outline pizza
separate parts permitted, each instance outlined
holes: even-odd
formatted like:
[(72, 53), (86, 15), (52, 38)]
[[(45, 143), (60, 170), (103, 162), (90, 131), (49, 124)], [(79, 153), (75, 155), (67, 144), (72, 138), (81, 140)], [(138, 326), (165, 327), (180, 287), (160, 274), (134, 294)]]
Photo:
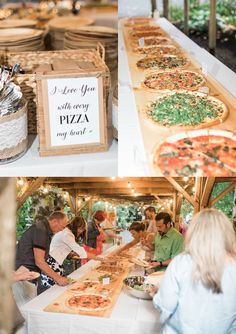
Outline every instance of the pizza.
[(187, 133), (178, 134), (169, 138), (155, 149), (154, 154), (154, 158), (153, 162), (155, 167), (158, 167), (165, 176), (204, 176), (208, 177), (225, 176), (236, 176), (236, 136), (231, 132), (216, 130), (198, 130)]
[(151, 24), (149, 23), (153, 22), (153, 19), (148, 17), (133, 17), (135, 18), (131, 18), (126, 21), (125, 24), (126, 27), (130, 27), (140, 25), (138, 26), (144, 25)]
[(71, 292), (78, 292), (78, 293), (90, 290), (97, 286), (99, 283), (99, 281), (84, 281), (83, 283), (75, 287), (72, 287), (68, 290)]
[(80, 311), (102, 311), (110, 307), (111, 307), (111, 299), (106, 296), (98, 294), (79, 294), (74, 296), (67, 299), (66, 304), (69, 308)]
[(166, 69), (171, 69), (180, 68), (186, 66), (188, 62), (187, 59), (181, 56), (168, 55), (164, 55), (160, 57), (159, 56), (151, 55), (153, 56), (148, 56), (144, 58), (143, 58), (136, 63), (138, 69), (145, 70)]
[[(144, 46), (149, 46), (160, 45), (171, 44), (171, 40), (169, 38), (165, 37), (150, 36), (148, 37), (144, 37)], [(132, 44), (135, 49), (139, 46), (139, 42), (137, 41), (136, 41), (132, 43)]]
[(124, 268), (123, 268), (119, 266), (115, 266), (105, 265), (106, 264), (102, 265), (96, 268), (97, 271), (100, 272), (116, 273), (120, 273), (124, 272)]
[(213, 125), (218, 124), (224, 121), (228, 115), (228, 110), (224, 103), (218, 99), (198, 92), (191, 92), (185, 91), (175, 92), (174, 92), (160, 96), (154, 101), (148, 104), (144, 109), (144, 117), (151, 121), (153, 124), (169, 127), (173, 127), (183, 129), (194, 129), (212, 126)]
[(151, 31), (156, 31), (161, 30), (159, 26), (155, 25), (140, 25), (132, 27), (131, 31), (133, 32), (133, 31), (137, 32), (140, 31), (138, 32)]
[(143, 81), (143, 86), (151, 90), (192, 90), (190, 91), (196, 90), (204, 84), (205, 82), (203, 75), (193, 71), (185, 70), (180, 71), (164, 71), (152, 74), (146, 77), (144, 83)]
[(132, 37), (139, 38), (153, 36), (151, 37), (156, 36), (163, 36), (163, 34), (160, 30), (159, 28), (155, 30), (151, 29), (153, 30), (140, 31), (134, 32), (132, 33)]
[(135, 53), (138, 53), (146, 55), (154, 55), (159, 56), (167, 54), (170, 55), (178, 55), (180, 52), (175, 46), (171, 45), (152, 45), (150, 46), (138, 47), (135, 49), (134, 50)]

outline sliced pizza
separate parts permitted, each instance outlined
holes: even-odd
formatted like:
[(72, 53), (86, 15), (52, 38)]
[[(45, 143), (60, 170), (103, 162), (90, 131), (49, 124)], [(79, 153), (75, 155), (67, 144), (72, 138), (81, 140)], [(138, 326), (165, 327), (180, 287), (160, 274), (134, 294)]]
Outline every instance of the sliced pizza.
[(228, 117), (228, 110), (225, 104), (217, 98), (209, 96), (205, 94), (197, 92), (182, 91), (178, 92), (175, 91), (170, 93), (159, 96), (156, 100), (148, 104), (144, 109), (143, 113), (145, 118), (157, 125), (179, 129), (195, 129), (207, 127), (221, 123)]
[(155, 149), (153, 164), (166, 176), (203, 176), (207, 177), (226, 176), (236, 176), (236, 138), (232, 132), (217, 130), (197, 130), (186, 133), (180, 133), (169, 138)]
[(154, 36), (163, 36), (163, 32), (158, 28), (156, 29), (155, 30), (153, 29), (151, 30), (139, 31), (134, 32), (130, 35), (134, 38), (138, 38), (138, 39), (140, 38)]
[(127, 27), (140, 26), (150, 24), (154, 22), (152, 18), (146, 17), (133, 17), (135, 18), (130, 18), (123, 24)]
[(188, 64), (188, 60), (184, 57), (180, 56), (168, 55), (164, 55), (160, 57), (152, 55), (153, 56), (148, 56), (139, 60), (136, 64), (137, 68), (140, 70), (160, 70), (181, 68), (187, 65)]
[(196, 72), (187, 70), (182, 70), (180, 71), (162, 71), (154, 73), (146, 77), (143, 83), (144, 88), (154, 91), (157, 90), (165, 91), (180, 90), (189, 90), (193, 91), (199, 89), (205, 82), (204, 76)]

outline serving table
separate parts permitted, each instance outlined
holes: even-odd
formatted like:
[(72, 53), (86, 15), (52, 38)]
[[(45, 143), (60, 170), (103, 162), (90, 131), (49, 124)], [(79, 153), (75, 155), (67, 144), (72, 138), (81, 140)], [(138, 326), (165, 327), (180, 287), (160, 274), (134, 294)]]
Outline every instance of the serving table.
[[(174, 129), (162, 129), (162, 131), (154, 125), (147, 124), (139, 113), (140, 111), (136, 103), (140, 106), (144, 98), (145, 93), (141, 91), (140, 87), (137, 82), (132, 81), (131, 76), (134, 72), (134, 65), (137, 60), (144, 57), (130, 53), (129, 46), (125, 41), (123, 33), (123, 21), (119, 22), (119, 83), (120, 87), (119, 94), (119, 132), (120, 136), (119, 149), (119, 174), (124, 175), (141, 176), (162, 175), (154, 169), (152, 163), (152, 153), (155, 145), (175, 133)], [(231, 100), (229, 117), (226, 121), (213, 127), (215, 129), (228, 130), (235, 131), (235, 124), (236, 118), (234, 98), (236, 95), (236, 74), (205, 50), (200, 47), (170, 23), (167, 19), (162, 18), (155, 21), (169, 36), (176, 43), (185, 51), (193, 61), (195, 66), (201, 67), (212, 79), (218, 87), (222, 86), (221, 96), (228, 95)], [(156, 96), (152, 93), (148, 93), (149, 100), (154, 100)], [(137, 72), (137, 78), (140, 78), (144, 75)]]
[[(159, 314), (154, 308), (151, 300), (142, 300), (131, 296), (122, 290), (119, 296), (110, 316), (104, 317), (90, 316), (60, 313), (44, 312), (43, 309), (65, 291), (67, 287), (54, 286), (29, 302), (21, 307), (21, 311), (26, 320), (26, 324), (21, 333), (38, 334), (89, 334), (138, 334), (158, 334), (160, 329)], [(98, 261), (91, 260), (69, 276), (74, 279), (77, 279), (89, 272), (92, 268), (98, 264)], [(140, 270), (133, 270), (129, 275), (136, 275), (140, 274)], [(113, 246), (105, 253), (108, 254), (113, 251), (118, 246)]]

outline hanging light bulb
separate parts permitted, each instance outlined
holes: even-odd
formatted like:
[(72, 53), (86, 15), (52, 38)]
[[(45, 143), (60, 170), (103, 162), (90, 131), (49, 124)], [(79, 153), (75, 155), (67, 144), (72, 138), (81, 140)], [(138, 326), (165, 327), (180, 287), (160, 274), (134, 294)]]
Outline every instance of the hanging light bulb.
[(20, 179), (17, 180), (17, 184), (20, 186), (23, 186), (24, 184), (24, 180), (20, 178)]
[(128, 182), (127, 187), (130, 188), (131, 188), (131, 184), (132, 183)]
[(49, 189), (45, 186), (43, 189), (43, 193), (47, 194), (49, 191)]

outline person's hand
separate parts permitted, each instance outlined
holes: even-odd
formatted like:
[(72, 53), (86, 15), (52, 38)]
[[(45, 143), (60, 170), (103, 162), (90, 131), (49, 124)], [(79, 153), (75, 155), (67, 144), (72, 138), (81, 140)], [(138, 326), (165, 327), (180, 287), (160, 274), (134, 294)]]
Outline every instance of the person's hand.
[(65, 286), (69, 284), (69, 281), (67, 277), (64, 277), (60, 276), (55, 280), (58, 285), (61, 286)]
[(152, 269), (158, 267), (160, 267), (160, 262), (151, 262), (149, 267), (147, 267), (147, 270)]
[(14, 272), (13, 275), (13, 280), (14, 282), (21, 281), (28, 281), (36, 279), (39, 275), (39, 274), (35, 272), (31, 272), (28, 270), (26, 270), (22, 272)]

